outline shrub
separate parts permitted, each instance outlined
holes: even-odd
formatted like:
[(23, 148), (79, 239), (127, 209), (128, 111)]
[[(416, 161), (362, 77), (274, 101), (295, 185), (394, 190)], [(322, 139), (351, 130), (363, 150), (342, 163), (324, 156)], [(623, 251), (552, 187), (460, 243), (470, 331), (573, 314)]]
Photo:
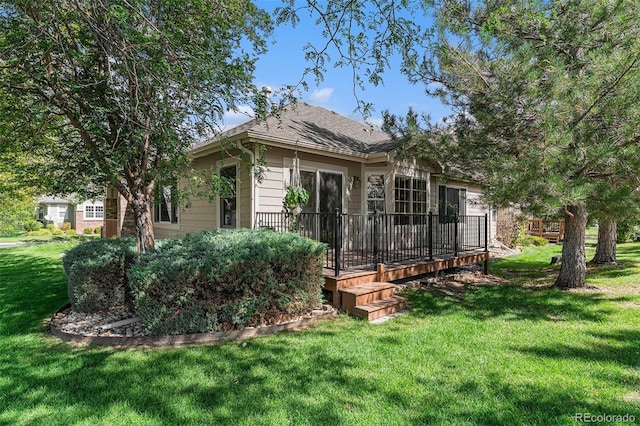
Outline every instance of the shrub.
[(515, 244), (517, 246), (532, 246), (530, 245), (539, 246), (545, 246), (550, 242), (546, 238), (524, 234), (522, 234), (516, 239)]
[(63, 235), (64, 233), (65, 232), (60, 229), (53, 229), (51, 232), (52, 235)]
[(55, 225), (56, 224), (50, 223), (46, 225), (45, 228), (46, 229), (50, 231), (54, 231), (52, 230), (57, 229)]
[(202, 233), (176, 241), (170, 241), (157, 250), (146, 253), (129, 271), (129, 279), (133, 294), (135, 309), (151, 334), (174, 334), (207, 332), (242, 328), (294, 317), (319, 305), (321, 300), (323, 244), (290, 233), (282, 234), (267, 230), (238, 230), (227, 232)]
[(92, 234), (94, 233), (94, 229), (92, 228), (86, 228), (84, 229), (83, 230), (83, 234)]
[(53, 234), (48, 229), (42, 229), (27, 232), (27, 236), (49, 236)]
[(77, 235), (77, 233), (75, 229), (69, 229), (63, 232), (65, 233), (63, 234), (68, 235)]
[(126, 272), (136, 258), (135, 239), (100, 239), (82, 243), (69, 250), (63, 258), (63, 262), (67, 278), (67, 285), (70, 303), (76, 311), (89, 313), (104, 310), (127, 303), (130, 304), (130, 294)]
[(94, 233), (97, 234), (101, 234), (101, 231), (102, 227), (98, 226), (100, 227), (96, 227), (94, 230)]
[(66, 232), (67, 231), (71, 230), (71, 223), (69, 222), (64, 222), (60, 225), (60, 229)]
[(44, 227), (43, 223), (34, 219), (30, 219), (32, 220), (27, 220), (23, 225), (24, 230), (29, 232), (32, 231), (37, 231), (43, 228)]

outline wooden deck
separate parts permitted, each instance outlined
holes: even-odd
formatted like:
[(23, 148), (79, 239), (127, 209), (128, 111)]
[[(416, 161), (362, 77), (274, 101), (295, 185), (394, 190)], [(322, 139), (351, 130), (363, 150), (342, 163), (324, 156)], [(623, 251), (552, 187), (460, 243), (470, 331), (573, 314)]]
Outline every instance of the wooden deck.
[[(414, 276), (430, 273), (435, 273), (439, 271), (472, 264), (483, 263), (486, 275), (488, 266), (489, 253), (485, 251), (481, 252), (472, 252), (460, 253), (456, 256), (444, 257), (432, 260), (422, 260), (392, 264), (388, 265), (378, 264), (376, 270), (354, 270), (344, 271), (336, 277), (332, 269), (325, 269), (324, 274), (325, 281), (324, 290), (331, 293), (330, 297), (333, 306), (339, 309), (345, 308), (342, 291), (371, 283), (384, 283)], [(362, 293), (361, 289), (354, 289), (353, 293)]]
[(565, 226), (564, 220), (553, 220), (531, 219), (530, 218), (527, 233), (530, 235), (544, 238), (553, 243), (557, 243), (564, 240)]

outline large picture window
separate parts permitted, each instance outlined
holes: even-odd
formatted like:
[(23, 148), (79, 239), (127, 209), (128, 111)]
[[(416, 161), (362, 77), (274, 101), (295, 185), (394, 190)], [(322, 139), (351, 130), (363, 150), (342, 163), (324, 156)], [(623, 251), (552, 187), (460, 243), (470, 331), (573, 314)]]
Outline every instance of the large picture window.
[(226, 179), (227, 183), (224, 193), (220, 197), (220, 228), (235, 228), (237, 224), (237, 167), (234, 165), (226, 167), (220, 169), (220, 176)]
[(156, 187), (154, 201), (154, 221), (158, 223), (168, 223), (173, 224), (178, 223), (178, 208), (177, 187), (173, 185), (171, 186), (160, 186)]

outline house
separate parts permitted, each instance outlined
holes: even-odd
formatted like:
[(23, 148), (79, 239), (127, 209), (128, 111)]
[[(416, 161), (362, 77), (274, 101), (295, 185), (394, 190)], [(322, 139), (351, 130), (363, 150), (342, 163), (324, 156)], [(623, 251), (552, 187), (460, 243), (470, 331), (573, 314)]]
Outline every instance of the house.
[[(302, 211), (316, 213), (333, 212), (337, 209), (345, 213), (366, 213), (371, 212), (403, 214), (454, 213), (461, 215), (491, 215), (491, 208), (481, 202), (482, 187), (478, 183), (444, 175), (441, 166), (422, 164), (414, 159), (405, 159), (398, 155), (388, 135), (369, 126), (320, 107), (298, 102), (264, 121), (253, 120), (229, 130), (218, 138), (202, 142), (190, 151), (194, 168), (212, 170), (235, 181), (235, 194), (218, 198), (214, 204), (205, 199), (191, 199), (189, 208), (180, 208), (172, 201), (171, 188), (162, 188), (160, 202), (154, 209), (154, 229), (157, 238), (173, 237), (203, 230), (235, 228), (239, 227), (252, 228), (260, 226), (260, 213), (282, 213), (282, 201), (291, 177), (293, 157), (299, 158), (302, 185), (310, 193), (310, 201)], [(254, 176), (237, 157), (241, 153), (253, 161), (261, 155), (262, 150), (267, 163), (261, 180)], [(495, 235), (495, 220), (490, 220), (490, 235)]]
[(90, 228), (94, 229), (103, 225), (104, 215), (104, 208), (102, 200), (86, 200), (82, 202), (78, 202), (73, 196), (65, 198), (54, 196), (41, 196), (38, 200), (38, 205), (36, 211), (36, 219), (46, 224), (53, 223), (59, 229), (64, 222), (69, 223), (70, 229), (75, 229), (77, 233), (82, 233), (86, 228)]
[[(171, 238), (204, 230), (265, 227), (277, 230), (292, 230), (328, 244), (325, 265), (338, 277), (343, 269), (373, 268), (380, 263), (390, 264), (418, 258), (434, 260), (436, 256), (458, 257), (459, 252), (484, 251), (481, 257), (469, 256), (469, 264), (486, 259), (487, 242), (496, 236), (496, 215), (492, 208), (481, 201), (482, 186), (471, 179), (447, 174), (438, 164), (428, 164), (399, 154), (394, 143), (386, 133), (323, 108), (296, 102), (263, 120), (253, 120), (231, 129), (216, 138), (202, 142), (190, 149), (193, 169), (214, 172), (229, 179), (233, 187), (226, 195), (218, 196), (213, 204), (207, 198), (191, 198), (188, 206), (179, 206), (171, 186), (157, 187), (156, 202), (153, 208), (155, 238)], [(132, 235), (132, 223), (126, 214), (126, 202), (110, 187), (105, 204), (105, 235)], [(292, 178), (294, 159), (298, 161), (302, 186), (309, 192), (310, 200), (298, 216), (283, 213), (283, 198)], [(246, 166), (260, 158), (264, 159), (264, 168), (258, 177)], [(340, 284), (324, 286), (332, 293), (335, 306), (343, 306), (338, 296)], [(436, 264), (435, 269), (460, 265), (466, 262)], [(384, 281), (382, 273), (377, 281)]]

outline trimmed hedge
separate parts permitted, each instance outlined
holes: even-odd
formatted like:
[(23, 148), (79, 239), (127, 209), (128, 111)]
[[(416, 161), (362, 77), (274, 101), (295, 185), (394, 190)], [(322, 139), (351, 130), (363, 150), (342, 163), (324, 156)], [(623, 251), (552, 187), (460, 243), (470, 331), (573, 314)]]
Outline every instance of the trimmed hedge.
[(321, 304), (323, 244), (289, 233), (282, 234), (267, 230), (241, 230), (225, 232), (208, 232), (186, 237), (181, 240), (165, 242), (161, 249), (145, 253), (138, 264), (131, 266), (128, 276), (134, 299), (135, 309), (150, 333), (155, 335), (197, 333), (236, 329), (293, 318)]
[(132, 239), (100, 239), (79, 244), (67, 252), (63, 259), (64, 266), (67, 278), (67, 285), (70, 303), (75, 311), (91, 313), (107, 309), (127, 303), (131, 305), (130, 291), (126, 274), (127, 269), (132, 265), (136, 257), (136, 242)]

